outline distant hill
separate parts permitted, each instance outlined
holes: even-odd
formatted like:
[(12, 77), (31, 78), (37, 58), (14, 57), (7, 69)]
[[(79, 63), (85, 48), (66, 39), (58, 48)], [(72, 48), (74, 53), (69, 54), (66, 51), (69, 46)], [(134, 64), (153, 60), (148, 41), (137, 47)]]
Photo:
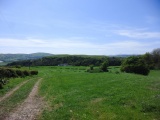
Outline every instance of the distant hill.
[(141, 54), (121, 54), (117, 55), (109, 55), (109, 57), (124, 57), (124, 58), (132, 56), (139, 56)]
[(36, 59), (49, 56), (53, 56), (53, 54), (47, 53), (33, 53), (31, 54), (0, 54), (0, 61), (7, 62), (11, 62), (23, 60)]

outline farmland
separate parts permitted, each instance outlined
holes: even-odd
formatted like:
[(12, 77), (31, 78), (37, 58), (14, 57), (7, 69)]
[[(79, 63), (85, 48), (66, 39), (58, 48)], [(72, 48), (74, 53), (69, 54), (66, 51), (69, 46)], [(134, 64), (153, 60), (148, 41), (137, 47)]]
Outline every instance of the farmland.
[[(57, 120), (70, 120), (68, 119), (77, 120), (97, 120), (114, 119), (112, 120), (121, 119), (143, 119), (147, 120), (160, 118), (160, 80), (159, 73), (160, 71), (156, 70), (152, 70), (148, 76), (126, 73), (122, 73), (119, 71), (119, 67), (109, 67), (109, 72), (94, 73), (90, 73), (86, 72), (87, 67), (80, 67), (65, 66), (61, 67), (56, 66), (38, 67), (32, 67), (31, 69), (40, 71), (39, 72), (38, 76), (33, 78), (34, 79), (27, 83), (26, 88), (22, 87), (19, 89), (23, 89), (21, 94), (23, 95), (23, 92), (30, 90), (34, 83), (36, 78), (43, 78), (40, 84), (39, 89), (39, 96), (43, 97), (46, 103), (44, 109), (37, 119), (44, 120), (52, 119)], [(15, 96), (14, 94), (9, 98), (8, 102), (11, 104), (16, 101), (15, 97), (13, 102), (10, 98)], [(17, 84), (23, 81), (19, 81), (23, 78), (16, 78), (15, 80)], [(11, 81), (7, 86), (16, 86)], [(6, 89), (9, 88), (5, 86), (1, 94), (4, 94)], [(18, 98), (17, 102), (21, 101), (22, 102), (26, 96), (24, 97), (19, 99)], [(12, 112), (12, 108), (6, 106), (4, 109), (10, 108)], [(16, 108), (16, 105), (12, 106)]]

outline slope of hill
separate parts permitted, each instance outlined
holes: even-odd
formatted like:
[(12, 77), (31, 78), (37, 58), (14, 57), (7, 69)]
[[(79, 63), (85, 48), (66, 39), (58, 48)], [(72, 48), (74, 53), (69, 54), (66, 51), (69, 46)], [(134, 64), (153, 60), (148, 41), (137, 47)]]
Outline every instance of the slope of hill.
[(12, 62), (22, 60), (36, 59), (48, 56), (52, 56), (54, 54), (44, 53), (33, 53), (31, 54), (0, 54), (0, 61), (7, 62)]

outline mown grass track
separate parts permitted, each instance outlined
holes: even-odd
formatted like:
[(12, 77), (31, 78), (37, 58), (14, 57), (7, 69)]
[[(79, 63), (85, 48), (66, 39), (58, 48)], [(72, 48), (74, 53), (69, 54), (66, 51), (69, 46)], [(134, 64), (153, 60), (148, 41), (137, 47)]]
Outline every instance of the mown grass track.
[(11, 111), (15, 111), (13, 110), (26, 99), (30, 92), (33, 86), (37, 80), (37, 78), (34, 78), (30, 79), (27, 83), (23, 85), (9, 97), (7, 99), (0, 102), (0, 119), (2, 119), (2, 120), (7, 116), (8, 116)]

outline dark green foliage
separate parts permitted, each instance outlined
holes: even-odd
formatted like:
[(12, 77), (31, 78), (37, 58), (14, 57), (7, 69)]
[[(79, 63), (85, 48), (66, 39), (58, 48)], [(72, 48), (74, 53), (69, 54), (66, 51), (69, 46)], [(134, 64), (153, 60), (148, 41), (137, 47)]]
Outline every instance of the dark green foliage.
[(15, 68), (21, 68), (21, 65), (16, 65)]
[(151, 69), (160, 69), (160, 48), (156, 48), (158, 49), (154, 49), (151, 53), (147, 53), (143, 55), (143, 58), (147, 64), (150, 70)]
[(38, 75), (38, 71), (30, 71), (30, 74), (33, 75)]
[(25, 70), (23, 71), (18, 69), (8, 68), (0, 68), (0, 90), (1, 88), (2, 90), (4, 83), (5, 85), (9, 78), (10, 80), (10, 78), (23, 77), (33, 75), (37, 75), (38, 73), (38, 71), (29, 71)]
[(151, 53), (153, 57), (153, 60), (155, 69), (160, 69), (160, 48), (156, 48), (158, 49), (154, 49), (152, 53)]
[(17, 77), (17, 76), (16, 72), (12, 69), (6, 68), (0, 68), (0, 89), (4, 88), (3, 87), (3, 85), (5, 85), (8, 80), (6, 79)]
[(0, 89), (3, 89), (3, 85), (1, 81), (0, 82)]
[(120, 66), (122, 62), (122, 60), (125, 58), (115, 57), (110, 57), (109, 56), (108, 61), (109, 66)]
[(16, 70), (12, 69), (8, 69), (10, 68), (6, 69), (7, 71), (8, 78), (13, 78), (18, 77), (17, 72), (16, 74)]
[(108, 72), (108, 68), (107, 68), (109, 65), (108, 61), (106, 61), (103, 63), (102, 64), (100, 68), (102, 71), (107, 72)]
[(148, 66), (145, 62), (143, 58), (138, 56), (133, 56), (126, 58), (126, 59), (123, 63), (121, 67), (121, 70), (122, 72), (133, 73), (145, 75), (148, 75), (149, 74), (149, 70)]
[(30, 71), (24, 70), (23, 72), (24, 76), (29, 76), (30, 75)]
[(99, 56), (86, 56), (76, 55), (78, 56), (74, 55), (73, 56), (71, 55), (56, 55), (58, 56), (46, 57), (40, 59), (29, 61), (31, 60), (19, 61), (8, 64), (8, 66), (13, 66), (17, 65), (26, 66), (32, 65), (30, 66), (56, 66), (64, 64), (75, 66), (90, 66), (88, 65), (100, 66), (103, 62), (107, 60), (108, 62), (109, 60), (109, 65), (112, 66), (119, 65), (117, 66), (121, 65), (122, 58), (116, 57)]
[(154, 69), (154, 63), (152, 54), (148, 53), (147, 53), (142, 56), (149, 68), (150, 69)]
[(90, 68), (86, 70), (86, 72), (93, 73), (97, 73), (104, 72), (100, 69), (98, 68), (94, 68), (92, 71)]
[(24, 75), (23, 71), (19, 70), (16, 70), (17, 75), (20, 77), (24, 77)]
[(90, 65), (90, 70), (93, 70), (94, 68), (94, 66), (92, 65)]

